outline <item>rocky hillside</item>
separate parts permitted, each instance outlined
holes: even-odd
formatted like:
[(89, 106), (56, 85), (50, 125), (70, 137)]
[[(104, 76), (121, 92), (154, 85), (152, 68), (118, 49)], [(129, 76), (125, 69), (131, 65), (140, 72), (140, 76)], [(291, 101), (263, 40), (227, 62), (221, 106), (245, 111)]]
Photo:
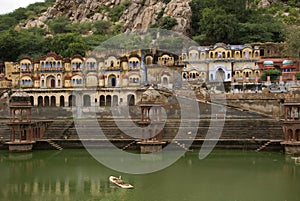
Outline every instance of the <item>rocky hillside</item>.
[(190, 0), (123, 0), (56, 0), (54, 6), (47, 9), (47, 11), (41, 14), (37, 18), (28, 20), (24, 25), (26, 27), (38, 27), (47, 28), (46, 21), (59, 16), (64, 16), (70, 18), (71, 21), (75, 23), (80, 22), (89, 22), (101, 20), (108, 21), (113, 21), (118, 24), (122, 25), (124, 31), (135, 29), (145, 29), (154, 25), (162, 17), (169, 16), (177, 20), (177, 25), (173, 26), (173, 30), (186, 34), (190, 33), (192, 11), (189, 5)]

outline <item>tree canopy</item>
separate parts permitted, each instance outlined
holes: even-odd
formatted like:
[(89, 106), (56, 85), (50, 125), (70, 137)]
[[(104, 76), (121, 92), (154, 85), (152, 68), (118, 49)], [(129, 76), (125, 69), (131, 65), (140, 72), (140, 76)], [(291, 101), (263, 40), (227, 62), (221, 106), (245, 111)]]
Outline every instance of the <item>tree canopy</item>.
[(284, 40), (282, 23), (272, 16), (258, 9), (250, 7), (255, 3), (251, 0), (192, 0), (190, 4), (193, 12), (192, 21), (192, 26), (194, 38), (198, 43), (206, 45), (222, 42), (233, 44), (241, 44), (255, 42), (279, 42)]
[[(201, 45), (210, 45), (219, 42), (231, 44), (242, 44), (254, 42), (279, 42), (286, 41), (285, 56), (300, 57), (300, 42), (299, 38), (300, 32), (300, 16), (299, 9), (300, 5), (298, 0), (291, 0), (274, 4), (267, 8), (257, 8), (258, 0), (191, 0), (190, 5), (192, 9), (192, 15), (191, 24), (192, 28), (190, 36)], [(54, 4), (55, 0), (45, 0), (45, 2), (40, 2), (29, 5), (27, 8), (19, 8), (12, 12), (4, 15), (0, 15), (0, 61), (16, 61), (24, 55), (29, 55), (35, 58), (45, 54), (50, 51), (54, 51), (62, 56), (69, 57), (74, 56), (71, 54), (80, 54), (84, 55), (87, 50), (92, 50), (102, 44), (101, 43), (122, 32), (123, 23), (115, 23), (120, 17), (124, 9), (128, 8), (130, 0), (124, 1), (121, 5), (114, 8), (105, 7), (100, 9), (106, 9), (113, 22), (103, 21), (76, 23), (71, 23), (70, 19), (66, 17), (57, 17), (46, 22), (50, 29), (30, 28), (17, 31), (16, 25), (24, 25), (27, 19), (34, 19), (41, 13), (47, 10), (48, 7)], [(153, 27), (170, 30), (178, 23), (176, 19), (169, 16), (164, 15), (165, 8), (162, 8), (161, 12), (157, 13), (156, 22)], [(158, 40), (159, 47), (170, 48), (178, 48), (183, 45), (177, 38), (173, 39), (164, 38)], [(137, 37), (133, 37), (127, 41), (117, 40), (116, 43), (104, 44), (104, 46), (117, 46), (119, 41), (123, 43), (125, 49), (132, 44), (141, 45), (149, 40), (142, 41)], [(283, 25), (288, 24), (288, 29)]]

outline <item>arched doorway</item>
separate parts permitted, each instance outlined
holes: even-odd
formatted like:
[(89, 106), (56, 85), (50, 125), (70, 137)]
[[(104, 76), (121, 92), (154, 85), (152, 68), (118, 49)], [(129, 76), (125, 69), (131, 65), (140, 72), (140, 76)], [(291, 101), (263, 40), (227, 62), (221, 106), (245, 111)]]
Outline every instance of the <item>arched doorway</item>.
[(54, 88), (55, 88), (55, 79), (51, 79), (51, 86), (49, 87)]
[(70, 95), (68, 99), (69, 105), (69, 107), (76, 106), (76, 96), (72, 95)]
[(55, 88), (55, 81), (56, 83), (55, 77), (51, 75), (52, 76), (48, 76), (47, 79), (47, 85), (46, 83), (47, 87), (48, 88)]
[(225, 71), (221, 68), (220, 67), (217, 71), (216, 76), (217, 80), (220, 81), (224, 81), (225, 79)]
[(128, 106), (134, 106), (135, 104), (135, 96), (133, 94), (129, 94), (127, 97), (127, 100)]
[(83, 98), (83, 106), (86, 107), (90, 107), (91, 105), (91, 99), (89, 95), (84, 95)]
[(51, 107), (56, 107), (56, 97), (55, 96), (51, 96), (51, 104), (50, 102)]
[(106, 96), (102, 95), (100, 97), (100, 107), (104, 107), (105, 105), (105, 97)]
[(64, 96), (60, 96), (60, 107), (65, 107), (65, 101)]
[(45, 107), (49, 107), (49, 101), (50, 103), (49, 98), (49, 96), (45, 96), (44, 99), (44, 105)]
[(38, 107), (43, 107), (43, 98), (44, 97), (40, 96), (38, 98)]
[(118, 97), (119, 96), (115, 95), (113, 97), (113, 106), (118, 106)]
[(111, 99), (111, 95), (107, 95), (106, 98), (106, 106), (112, 107), (111, 106), (111, 102), (112, 104)]

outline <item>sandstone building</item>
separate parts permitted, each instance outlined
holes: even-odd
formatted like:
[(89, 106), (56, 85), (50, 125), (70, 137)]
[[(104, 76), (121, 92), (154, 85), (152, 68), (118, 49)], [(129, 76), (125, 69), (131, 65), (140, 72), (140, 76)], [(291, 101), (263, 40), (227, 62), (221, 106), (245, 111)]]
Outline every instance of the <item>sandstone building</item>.
[[(16, 89), (21, 88), (29, 94), (33, 106), (50, 106), (65, 107), (78, 106), (91, 107), (98, 106), (103, 107), (121, 105), (135, 105), (138, 99), (140, 100), (143, 88), (151, 85), (158, 88), (167, 89), (171, 89), (181, 88), (185, 83), (196, 84), (208, 83), (212, 85), (220, 83), (228, 83), (234, 88), (239, 89), (258, 85), (263, 71), (267, 69), (266, 66), (273, 58), (266, 58), (259, 55), (262, 51), (260, 47), (247, 44), (243, 45), (227, 45), (222, 43), (218, 43), (212, 46), (194, 46), (187, 49), (183, 49), (181, 54), (179, 55), (154, 49), (142, 50), (137, 50), (133, 52), (97, 51), (92, 53), (85, 58), (79, 55), (75, 55), (71, 58), (65, 58), (53, 52), (49, 52), (48, 54), (37, 59), (25, 56), (16, 63), (10, 62), (5, 62), (5, 78), (1, 82), (1, 88), (11, 88)], [(287, 80), (291, 80), (291, 73), (294, 75), (298, 70), (298, 61), (286, 58), (279, 61), (283, 64), (278, 66), (283, 74), (290, 74)], [(272, 68), (277, 68), (273, 64)]]

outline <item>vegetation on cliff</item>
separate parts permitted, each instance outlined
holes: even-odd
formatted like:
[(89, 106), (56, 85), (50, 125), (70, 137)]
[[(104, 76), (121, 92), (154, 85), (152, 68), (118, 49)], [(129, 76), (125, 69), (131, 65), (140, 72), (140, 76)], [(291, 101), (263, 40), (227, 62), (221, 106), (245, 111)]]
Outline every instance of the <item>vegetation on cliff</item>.
[[(232, 44), (242, 44), (254, 42), (278, 42), (287, 41), (288, 45), (285, 50), (284, 54), (288, 56), (299, 57), (300, 37), (299, 27), (300, 23), (300, 16), (299, 12), (300, 4), (298, 0), (285, 0), (267, 7), (258, 7), (260, 0), (191, 0), (190, 5), (192, 10), (191, 27), (191, 32), (189, 36), (202, 45), (210, 45), (218, 42), (222, 42)], [(83, 54), (88, 50), (95, 48), (102, 42), (115, 35), (121, 33), (123, 24), (118, 21), (121, 17), (122, 12), (131, 6), (130, 1), (125, 1), (118, 6), (112, 7), (100, 7), (97, 12), (105, 10), (112, 21), (104, 20), (88, 21), (80, 23), (75, 23), (69, 18), (65, 16), (59, 16), (45, 21), (45, 27), (24, 29), (17, 25), (29, 19), (34, 19), (54, 4), (56, 0), (45, 0), (45, 2), (32, 4), (26, 8), (20, 8), (11, 13), (0, 16), (0, 61), (16, 61), (24, 55), (29, 55), (35, 58), (45, 54), (49, 51), (54, 51), (65, 57), (70, 57), (75, 53)], [(173, 16), (165, 16), (164, 9), (156, 15), (156, 21), (151, 26), (170, 30), (179, 23)], [(141, 1), (141, 6), (147, 2)], [(163, 1), (167, 5), (170, 1)], [(96, 13), (91, 13), (88, 15), (93, 15)]]
[(190, 4), (193, 12), (193, 24), (192, 24), (194, 39), (201, 44), (212, 44), (218, 42), (222, 42), (232, 44), (242, 44), (254, 42), (280, 42), (284, 40), (284, 29), (283, 25), (278, 18), (274, 17), (263, 9), (258, 9), (254, 1), (246, 0), (229, 1), (225, 0), (192, 0)]

